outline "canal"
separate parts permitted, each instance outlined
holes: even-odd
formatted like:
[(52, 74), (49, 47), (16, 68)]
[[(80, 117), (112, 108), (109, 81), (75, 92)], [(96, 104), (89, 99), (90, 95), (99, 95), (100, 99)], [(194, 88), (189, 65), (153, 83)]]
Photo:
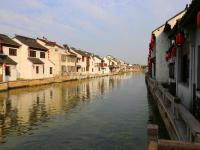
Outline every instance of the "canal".
[[(128, 73), (130, 74), (119, 75), (99, 78), (86, 80), (61, 83), (36, 87), (11, 90), (7, 92), (0, 92), (0, 149), (28, 149), (32, 150), (45, 149), (49, 150), (54, 149), (92, 150), (95, 149), (100, 150), (125, 149), (147, 149), (147, 131), (146, 129), (149, 118), (163, 127), (163, 126), (162, 121), (154, 110), (154, 106), (149, 98), (144, 79), (144, 74), (140, 73)], [(161, 136), (166, 137), (165, 129), (163, 128)]]

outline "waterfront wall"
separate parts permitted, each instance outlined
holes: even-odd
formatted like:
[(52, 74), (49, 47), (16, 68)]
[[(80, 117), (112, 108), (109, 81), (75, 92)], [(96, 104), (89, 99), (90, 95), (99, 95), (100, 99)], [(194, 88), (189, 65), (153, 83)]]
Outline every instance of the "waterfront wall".
[(48, 84), (55, 83), (65, 82), (67, 81), (80, 80), (92, 78), (94, 78), (112, 75), (117, 75), (117, 73), (113, 73), (115, 74), (110, 74), (94, 75), (68, 75), (58, 76), (50, 78), (40, 79), (23, 80), (10, 81), (6, 82), (0, 82), (0, 91), (4, 91), (10, 89), (26, 87), (36, 86)]
[(182, 104), (178, 103), (179, 102), (177, 97), (172, 96), (162, 85), (155, 80), (151, 78), (148, 76), (146, 76), (146, 81), (148, 89), (150, 93), (153, 97), (155, 103), (156, 103), (162, 118), (164, 122), (169, 134), (171, 139), (174, 140), (185, 141), (189, 141), (200, 142), (200, 124), (196, 119)]
[(200, 148), (200, 143), (190, 142), (183, 141), (169, 140), (159, 139), (158, 136), (158, 130), (159, 130), (157, 125), (152, 124), (148, 124), (148, 131), (147, 129), (148, 133), (148, 150), (199, 150)]

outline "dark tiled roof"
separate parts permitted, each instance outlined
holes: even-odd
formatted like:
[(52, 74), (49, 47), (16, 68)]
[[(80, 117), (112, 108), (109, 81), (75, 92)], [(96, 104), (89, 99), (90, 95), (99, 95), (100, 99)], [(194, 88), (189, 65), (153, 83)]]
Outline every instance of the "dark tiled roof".
[(71, 56), (76, 57), (77, 55), (71, 51), (67, 51), (69, 52), (68, 56)]
[(83, 56), (88, 57), (90, 55), (85, 52), (81, 50), (72, 49), (75, 51), (75, 52)]
[(6, 55), (0, 55), (0, 63), (3, 64), (16, 65), (17, 65), (17, 63), (9, 57)]
[(57, 42), (49, 41), (46, 39), (36, 38), (39, 40), (43, 42), (48, 46), (55, 47), (56, 46), (60, 48), (64, 48), (63, 47), (56, 43)]
[(49, 50), (48, 49), (39, 44), (36, 40), (36, 39), (31, 38), (18, 35), (16, 35), (15, 38), (22, 42), (24, 44), (28, 46), (29, 48), (37, 50), (45, 51)]
[(101, 60), (103, 60), (100, 56), (96, 55), (94, 56)]
[(171, 37), (175, 34), (183, 27), (189, 25), (195, 25), (198, 11), (200, 11), (200, 0), (192, 0), (192, 1), (188, 8), (186, 8), (187, 11), (186, 12), (182, 18), (178, 20), (176, 24), (173, 28), (170, 34), (169, 33), (169, 37)]
[(180, 23), (180, 26), (185, 26), (183, 25), (191, 24), (191, 20), (192, 22), (196, 22), (197, 14), (199, 10), (200, 12), (200, 1), (198, 0), (193, 0), (189, 6), (186, 13), (185, 14), (182, 18), (179, 23)]
[(42, 62), (39, 58), (35, 58), (29, 57), (28, 60), (32, 62), (34, 64), (44, 64), (44, 62)]
[(6, 35), (2, 34), (0, 34), (0, 43), (1, 43), (5, 45), (11, 46), (12, 48), (12, 46), (15, 47), (20, 47), (20, 45), (16, 42), (14, 41)]

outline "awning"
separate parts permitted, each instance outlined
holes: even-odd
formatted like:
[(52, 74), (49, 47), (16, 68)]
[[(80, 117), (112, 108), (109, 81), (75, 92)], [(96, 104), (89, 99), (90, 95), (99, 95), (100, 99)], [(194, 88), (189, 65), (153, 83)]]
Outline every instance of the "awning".
[(42, 62), (39, 58), (35, 58), (29, 57), (28, 60), (32, 62), (34, 64), (44, 64), (44, 62)]
[(3, 64), (13, 65), (17, 65), (17, 63), (9, 57), (6, 55), (0, 55), (0, 63)]

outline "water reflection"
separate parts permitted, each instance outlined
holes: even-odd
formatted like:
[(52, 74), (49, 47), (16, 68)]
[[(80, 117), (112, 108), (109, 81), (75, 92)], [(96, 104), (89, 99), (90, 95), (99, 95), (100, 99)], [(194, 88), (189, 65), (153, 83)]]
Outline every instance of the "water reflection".
[(77, 106), (83, 103), (89, 103), (97, 99), (98, 96), (102, 97), (108, 92), (121, 86), (123, 80), (127, 79), (127, 75), (122, 75), (120, 76), (116, 76), (93, 79), (92, 82), (84, 81), (76, 81), (50, 85), (12, 90), (5, 92), (0, 93), (0, 140), (2, 143), (6, 142), (6, 138), (11, 134), (19, 136), (26, 134), (32, 134), (32, 130), (37, 130), (39, 125), (40, 125), (51, 120), (52, 117), (60, 113), (67, 112)]

